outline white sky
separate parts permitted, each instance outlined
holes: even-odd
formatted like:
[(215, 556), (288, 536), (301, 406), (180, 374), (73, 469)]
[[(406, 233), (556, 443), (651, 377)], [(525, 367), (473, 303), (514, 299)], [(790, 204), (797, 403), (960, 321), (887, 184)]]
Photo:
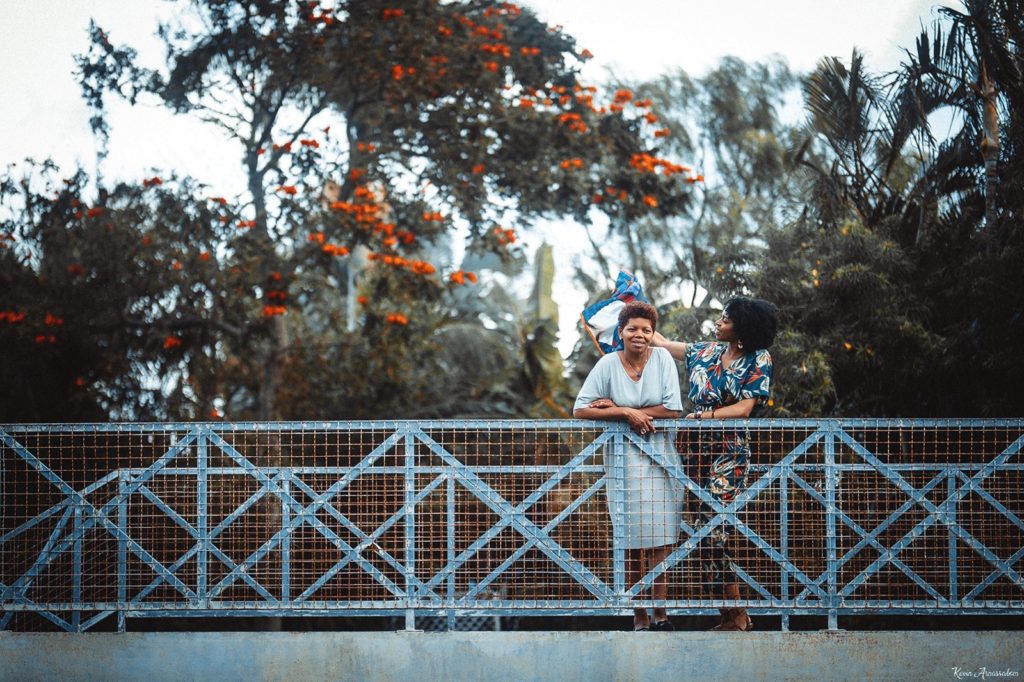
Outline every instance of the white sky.
[[(559, 24), (595, 55), (584, 76), (596, 82), (610, 67), (618, 77), (649, 78), (676, 66), (698, 76), (727, 54), (754, 61), (778, 53), (796, 70), (809, 70), (821, 56), (832, 55), (847, 59), (855, 45), (865, 52), (869, 68), (879, 71), (897, 66), (904, 48), (912, 48), (921, 25), (933, 21), (935, 5), (959, 3), (928, 0), (780, 0), (773, 3), (751, 0), (724, 0), (718, 3), (690, 0), (527, 0), (547, 23)], [(50, 0), (44, 4), (25, 0), (0, 0), (0, 155), (0, 164), (50, 157), (69, 170), (78, 164), (93, 171), (96, 153), (88, 126), (88, 113), (73, 77), (73, 54), (86, 50), (88, 20), (93, 16), (115, 43), (127, 42), (139, 49), (141, 64), (159, 64), (163, 53), (154, 34), (157, 18), (171, 15), (173, 4), (157, 0)], [(136, 179), (173, 169), (209, 182), (215, 194), (231, 196), (242, 191), (242, 182), (236, 175), (238, 150), (224, 142), (218, 133), (205, 125), (152, 107), (110, 106), (112, 135), (105, 177)], [(531, 247), (545, 237), (554, 244), (558, 276), (554, 293), (562, 311), (560, 348), (568, 353), (576, 339), (576, 317), (584, 302), (569, 280), (572, 253), (582, 234), (568, 225), (547, 226), (526, 242)]]

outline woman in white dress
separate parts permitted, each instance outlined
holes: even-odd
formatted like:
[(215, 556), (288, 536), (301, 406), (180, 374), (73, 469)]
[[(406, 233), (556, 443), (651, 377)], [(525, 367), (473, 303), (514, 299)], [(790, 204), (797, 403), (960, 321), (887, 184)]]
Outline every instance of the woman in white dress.
[[(674, 361), (667, 350), (650, 346), (659, 320), (656, 311), (650, 304), (635, 302), (625, 305), (618, 318), (619, 333), (625, 348), (601, 358), (589, 374), (575, 402), (574, 416), (583, 419), (624, 421), (672, 464), (679, 464), (672, 431), (656, 428), (654, 419), (673, 419), (679, 417), (682, 407), (679, 379)], [(609, 478), (609, 505), (616, 494), (621, 495), (625, 514), (616, 532), (626, 552), (627, 581), (635, 585), (649, 571), (668, 556), (680, 537), (682, 489), (664, 468), (636, 446), (627, 442), (624, 455), (624, 476), (621, 482)], [(634, 630), (673, 630), (664, 608), (655, 608), (652, 621), (646, 609), (634, 609)], [(653, 583), (651, 593), (653, 600), (667, 599), (667, 574), (663, 573)], [(607, 475), (614, 478), (615, 466), (609, 461)], [(619, 521), (613, 512), (613, 522)]]

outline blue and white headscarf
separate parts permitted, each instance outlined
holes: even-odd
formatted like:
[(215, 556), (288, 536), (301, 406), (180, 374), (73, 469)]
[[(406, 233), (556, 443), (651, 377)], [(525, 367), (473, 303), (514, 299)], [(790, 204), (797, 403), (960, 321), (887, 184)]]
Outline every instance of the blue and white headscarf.
[(586, 330), (597, 345), (602, 354), (620, 350), (624, 347), (618, 331), (618, 315), (626, 304), (636, 301), (647, 302), (640, 284), (632, 274), (620, 270), (616, 279), (616, 286), (610, 297), (596, 302), (586, 307), (580, 317)]

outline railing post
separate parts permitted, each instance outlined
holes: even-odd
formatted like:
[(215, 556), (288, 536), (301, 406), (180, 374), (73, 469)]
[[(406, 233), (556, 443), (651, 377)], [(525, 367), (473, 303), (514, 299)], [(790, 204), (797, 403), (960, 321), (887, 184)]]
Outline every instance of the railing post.
[(290, 479), (292, 473), (290, 469), (280, 469), (282, 497), (281, 526), (284, 533), (281, 545), (281, 604), (282, 608), (288, 608), (290, 599), (290, 549), (292, 533), (290, 527), (290, 507), (288, 501), (290, 494)]
[[(779, 480), (780, 552), (786, 560), (790, 560), (789, 551), (788, 498), (789, 484), (789, 471), (787, 465), (782, 471)], [(783, 604), (787, 604), (789, 600), (790, 589), (790, 576), (789, 571), (784, 565), (781, 569), (780, 582), (780, 593)], [(789, 624), (790, 616), (788, 610), (781, 615), (781, 631), (789, 632)]]
[(73, 532), (75, 539), (73, 545), (73, 572), (72, 605), (71, 623), (75, 632), (81, 632), (81, 613), (80, 609), (82, 594), (82, 539), (81, 530), (82, 508), (81, 502), (76, 499), (74, 503), (73, 526)]
[[(5, 494), (4, 477), (6, 457), (0, 454), (0, 520), (5, 522), (10, 516), (4, 512), (8, 499)], [(0, 611), (0, 631), (5, 630), (13, 618), (14, 611)], [(8, 556), (6, 547), (8, 543), (0, 543), (0, 565), (8, 565)], [(6, 603), (7, 597), (5, 592), (0, 592), (0, 600)], [(0, 526), (0, 530), (7, 530), (6, 525)]]
[(405, 484), (404, 488), (405, 524), (405, 586), (407, 606), (405, 616), (405, 631), (411, 631), (416, 630), (414, 600), (415, 550), (415, 445), (413, 435), (406, 434), (404, 438), (405, 446)]
[(118, 509), (117, 526), (120, 531), (118, 542), (117, 567), (117, 600), (118, 604), (117, 623), (117, 630), (122, 633), (126, 631), (127, 591), (127, 539), (128, 534), (127, 513), (128, 500), (126, 498), (126, 493), (129, 475), (122, 468), (118, 476)]
[(625, 606), (626, 577), (625, 564), (625, 551), (623, 547), (623, 536), (625, 520), (625, 510), (622, 492), (625, 478), (625, 447), (622, 433), (616, 433), (610, 440), (610, 462), (605, 463), (606, 475), (611, 477), (606, 486), (606, 493), (609, 497), (612, 519), (613, 541), (612, 545), (613, 577), (615, 593), (620, 601), (620, 606)]
[(947, 491), (949, 500), (946, 512), (946, 523), (948, 535), (949, 593), (949, 599), (951, 604), (956, 602), (959, 598), (958, 589), (958, 562), (957, 539), (953, 529), (957, 522), (957, 470), (954, 466), (947, 469)]
[(836, 440), (835, 427), (830, 425), (825, 436), (825, 446), (824, 450), (826, 479), (826, 529), (828, 620), (828, 630), (833, 631), (838, 630), (838, 567), (836, 527), (836, 510), (837, 474), (835, 459), (835, 446)]
[(197, 455), (197, 526), (199, 548), (197, 554), (197, 592), (201, 608), (209, 608), (208, 585), (208, 552), (209, 540), (208, 517), (208, 451), (207, 436), (201, 432), (196, 439)]
[[(455, 507), (455, 478), (449, 475), (447, 479), (447, 511), (446, 528), (447, 532), (446, 545), (446, 557), (447, 565), (451, 566), (455, 560), (455, 542), (456, 538), (455, 525), (456, 520)], [(449, 604), (454, 606), (456, 582), (454, 570), (449, 575), (447, 581), (447, 597)], [(455, 625), (455, 615), (454, 610), (450, 605), (447, 610), (446, 624), (448, 631), (453, 630)]]

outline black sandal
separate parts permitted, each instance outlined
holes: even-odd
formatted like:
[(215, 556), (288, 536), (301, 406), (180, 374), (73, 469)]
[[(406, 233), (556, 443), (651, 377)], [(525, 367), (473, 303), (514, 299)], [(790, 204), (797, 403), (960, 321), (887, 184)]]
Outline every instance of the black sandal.
[(654, 631), (675, 631), (674, 625), (667, 619), (660, 621), (655, 621), (650, 629)]

